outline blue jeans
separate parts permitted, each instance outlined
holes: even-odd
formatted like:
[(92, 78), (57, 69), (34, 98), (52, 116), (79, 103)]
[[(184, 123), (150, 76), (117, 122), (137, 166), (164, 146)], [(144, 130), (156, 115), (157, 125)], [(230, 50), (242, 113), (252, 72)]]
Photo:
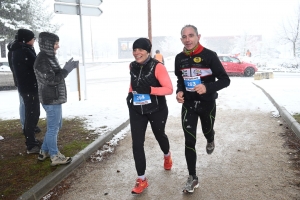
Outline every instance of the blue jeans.
[(25, 107), (23, 99), (19, 92), (18, 92), (20, 104), (19, 107), (20, 122), (21, 122), (22, 129), (24, 129), (25, 117)]
[(57, 145), (57, 141), (58, 133), (62, 126), (62, 106), (61, 104), (57, 105), (46, 105), (42, 104), (43, 107), (46, 112), (47, 120), (47, 131), (45, 135), (41, 150), (49, 153), (51, 157), (58, 154), (59, 151)]

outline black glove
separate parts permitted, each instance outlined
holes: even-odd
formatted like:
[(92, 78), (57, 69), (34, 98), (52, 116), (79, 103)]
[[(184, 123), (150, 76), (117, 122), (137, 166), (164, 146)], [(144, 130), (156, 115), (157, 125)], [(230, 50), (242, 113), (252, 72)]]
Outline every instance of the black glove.
[(151, 87), (149, 86), (137, 86), (135, 90), (137, 93), (142, 94), (150, 94), (151, 92)]
[(128, 107), (132, 106), (131, 105), (131, 101), (132, 103), (133, 96), (132, 92), (129, 92), (127, 98), (126, 99)]
[(66, 62), (65, 66), (62, 68), (69, 72), (70, 73), (73, 69), (78, 67), (79, 65), (79, 61), (73, 61), (73, 58), (72, 58), (67, 62)]

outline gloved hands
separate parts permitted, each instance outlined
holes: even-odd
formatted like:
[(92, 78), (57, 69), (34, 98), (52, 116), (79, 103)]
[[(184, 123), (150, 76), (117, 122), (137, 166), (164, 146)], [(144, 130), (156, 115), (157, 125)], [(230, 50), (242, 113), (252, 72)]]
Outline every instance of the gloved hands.
[(65, 66), (62, 68), (69, 72), (70, 73), (73, 69), (78, 67), (79, 65), (79, 61), (73, 61), (73, 57), (67, 62), (66, 62)]
[(131, 105), (132, 100), (133, 96), (132, 92), (129, 92), (127, 98), (126, 99), (128, 107), (132, 106)]
[(142, 94), (150, 94), (151, 92), (151, 87), (149, 86), (142, 86), (140, 85), (136, 87), (135, 90), (137, 93)]

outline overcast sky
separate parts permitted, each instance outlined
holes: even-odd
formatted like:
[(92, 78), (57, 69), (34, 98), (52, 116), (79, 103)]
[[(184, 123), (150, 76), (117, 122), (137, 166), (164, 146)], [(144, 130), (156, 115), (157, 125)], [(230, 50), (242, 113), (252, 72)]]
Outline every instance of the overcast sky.
[[(192, 24), (196, 25), (203, 36), (228, 35), (240, 34), (245, 31), (255, 34), (272, 34), (273, 28), (277, 26), (280, 21), (288, 16), (295, 10), (298, 0), (151, 0), (152, 18), (152, 24), (153, 36), (167, 36), (171, 35), (180, 36), (180, 29), (186, 24)], [(147, 36), (148, 32), (147, 27), (147, 0), (104, 0), (100, 7), (104, 13), (98, 17), (84, 17), (84, 21), (85, 29), (89, 29), (91, 20), (93, 32), (97, 33), (97, 37), (128, 37), (132, 36), (136, 37), (143, 36)], [(65, 25), (61, 29), (60, 33), (66, 32), (66, 30), (70, 31), (73, 27), (75, 31), (79, 29), (79, 17), (70, 15), (56, 14), (55, 19)], [(54, 1), (52, 0), (49, 7), (52, 11)], [(87, 35), (90, 30), (86, 30)]]
[[(192, 24), (198, 27), (199, 32), (203, 37), (210, 36), (224, 36), (241, 35), (246, 32), (248, 34), (259, 34), (268, 39), (273, 38), (280, 23), (290, 17), (295, 11), (300, 0), (151, 0), (152, 20), (152, 36), (173, 36), (178, 37), (179, 42), (181, 28), (187, 24)], [(117, 39), (121, 37), (148, 37), (148, 29), (147, 0), (103, 0), (103, 3), (99, 6), (103, 13), (98, 17), (83, 16), (83, 33), (85, 46), (89, 45), (92, 43), (96, 46), (107, 46), (107, 49), (112, 48), (117, 49)], [(79, 49), (80, 44), (80, 21), (78, 15), (55, 14), (54, 21), (63, 25), (57, 34), (60, 38), (61, 50), (72, 49)], [(49, 4), (49, 9), (54, 12), (54, 0), (47, 0), (46, 3)], [(89, 50), (91, 46), (85, 48)]]

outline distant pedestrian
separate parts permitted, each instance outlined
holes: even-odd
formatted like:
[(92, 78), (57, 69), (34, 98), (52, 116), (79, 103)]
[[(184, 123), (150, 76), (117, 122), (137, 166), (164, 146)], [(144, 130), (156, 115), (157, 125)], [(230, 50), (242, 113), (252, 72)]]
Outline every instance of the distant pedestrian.
[(154, 59), (155, 59), (162, 63), (163, 65), (164, 63), (164, 58), (162, 54), (161, 54), (159, 50), (156, 50), (156, 54), (154, 55)]
[[(16, 75), (13, 64), (12, 58), (12, 54), (14, 50), (18, 45), (15, 44), (20, 42), (18, 40), (18, 35), (16, 32), (15, 38), (16, 39), (12, 41), (7, 45), (8, 53), (8, 60), (9, 66), (13, 76), (14, 84), (17, 88), (18, 86), (18, 82), (16, 76)], [(23, 134), (24, 132), (25, 114), (25, 107), (23, 99), (21, 95), (18, 90), (19, 100), (20, 104), (19, 105), (19, 109), (20, 121), (22, 129)], [(37, 133), (41, 132), (40, 128), (37, 126), (36, 125), (34, 132)]]
[(79, 62), (71, 59), (66, 63), (63, 69), (60, 66), (58, 61), (56, 57), (56, 52), (59, 47), (59, 37), (53, 33), (45, 32), (41, 32), (39, 35), (39, 42), (40, 52), (37, 57), (34, 68), (38, 83), (39, 98), (41, 103), (43, 107), (46, 112), (47, 120), (47, 129), (38, 159), (38, 160), (43, 161), (48, 157), (50, 157), (52, 166), (63, 164), (67, 164), (72, 161), (72, 157), (66, 157), (58, 151), (57, 141), (58, 133), (62, 126), (62, 104), (67, 102), (67, 92), (66, 88), (65, 79), (70, 72), (75, 68), (78, 67)]
[(152, 45), (149, 39), (145, 38), (138, 38), (133, 44), (133, 55), (136, 60), (130, 63), (130, 71), (131, 79), (128, 97), (127, 98), (127, 102), (129, 110), (133, 155), (136, 169), (138, 177), (137, 177), (135, 186), (132, 190), (132, 194), (138, 194), (142, 193), (144, 189), (148, 187), (148, 181), (145, 175), (146, 165), (146, 159), (144, 149), (145, 134), (148, 122), (150, 122), (151, 127), (157, 141), (164, 155), (164, 170), (170, 170), (172, 166), (172, 161), (169, 141), (167, 136), (165, 133), (165, 127), (168, 115), (168, 109), (165, 96), (172, 94), (173, 89), (171, 80), (165, 67), (159, 62), (151, 57), (150, 54)]
[(247, 58), (248, 57), (251, 57), (252, 55), (249, 49), (248, 49), (246, 53)]
[(200, 118), (202, 130), (207, 142), (206, 149), (207, 154), (211, 154), (214, 150), (215, 146), (214, 137), (215, 136), (214, 125), (216, 113), (216, 104), (215, 100), (218, 96), (217, 91), (229, 86), (230, 80), (221, 63), (216, 53), (204, 47), (199, 43), (201, 35), (198, 32), (196, 27), (192, 25), (185, 25), (181, 31), (181, 41), (184, 46), (184, 50), (175, 56), (175, 74), (177, 77), (177, 85), (176, 98), (178, 103), (182, 103), (181, 121), (185, 139), (185, 154), (189, 175), (185, 186), (182, 191), (185, 193), (190, 193), (194, 192), (194, 188), (198, 188), (198, 178), (196, 174), (196, 165), (197, 155), (195, 145), (196, 147), (197, 129), (198, 119)]
[[(13, 73), (16, 87), (17, 86), (20, 97), (20, 115), (21, 123), (23, 123), (23, 132), (25, 136), (27, 149), (27, 153), (30, 154), (39, 153), (40, 149), (41, 142), (36, 139), (35, 136), (36, 129), (40, 114), (40, 105), (38, 97), (38, 87), (36, 78), (33, 67), (36, 58), (36, 54), (35, 50), (33, 46), (35, 41), (34, 33), (30, 30), (26, 29), (18, 29), (17, 36), (18, 40), (16, 40), (11, 44), (9, 46), (9, 63)], [(23, 107), (23, 103), (25, 108), (25, 113)]]

